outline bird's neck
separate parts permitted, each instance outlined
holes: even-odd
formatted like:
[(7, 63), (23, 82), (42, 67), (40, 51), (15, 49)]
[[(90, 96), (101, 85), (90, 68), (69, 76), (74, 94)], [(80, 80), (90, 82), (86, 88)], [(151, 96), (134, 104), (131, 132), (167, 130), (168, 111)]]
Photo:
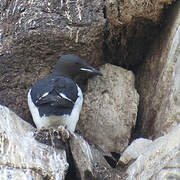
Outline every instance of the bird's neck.
[(75, 76), (70, 73), (68, 73), (61, 71), (61, 72), (54, 70), (52, 73), (52, 75), (59, 76), (63, 76), (67, 77), (71, 79), (72, 79), (76, 78), (72, 76)]

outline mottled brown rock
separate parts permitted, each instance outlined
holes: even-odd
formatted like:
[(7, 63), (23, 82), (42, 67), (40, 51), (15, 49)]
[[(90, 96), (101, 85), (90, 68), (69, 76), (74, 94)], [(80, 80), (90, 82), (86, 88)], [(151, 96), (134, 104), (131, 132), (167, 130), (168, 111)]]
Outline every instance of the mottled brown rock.
[(0, 177), (4, 180), (12, 178), (13, 179), (43, 179), (45, 178), (53, 180), (64, 180), (68, 166), (69, 166), (66, 159), (66, 154), (64, 150), (58, 150), (52, 147), (39, 143), (34, 139), (33, 134), (35, 130), (31, 125), (25, 122), (14, 113), (4, 106), (0, 106), (0, 121), (1, 119), (0, 128), (0, 167), (1, 165)]
[[(43, 58), (48, 60), (49, 64), (56, 62), (56, 58), (65, 53), (75, 53), (81, 55), (81, 57), (85, 57), (92, 64), (101, 64), (102, 50), (97, 51), (96, 49), (98, 46), (101, 50), (103, 37), (103, 30), (105, 22), (101, 6), (104, 1), (99, 1), (98, 3), (86, 1), (50, 1), (48, 0), (41, 2), (37, 0), (31, 1), (23, 1), (19, 0), (13, 1), (7, 1), (1, 0), (1, 18), (3, 26), (3, 34), (2, 43), (5, 52), (13, 54), (13, 56), (20, 56), (21, 60), (29, 57), (33, 58), (41, 57), (41, 62), (34, 61), (38, 66), (40, 62), (45, 65), (46, 60), (42, 61)], [(28, 61), (32, 63), (32, 59)]]
[(153, 1), (139, 0), (134, 1), (128, 0), (124, 1), (120, 0), (106, 0), (107, 16), (107, 17), (111, 24), (115, 25), (130, 24), (133, 20), (134, 18), (141, 17), (144, 19), (148, 19), (153, 21), (156, 22), (158, 21), (161, 14), (162, 10), (165, 5), (170, 4), (174, 1), (172, 0), (151, 0)]
[(139, 119), (139, 129), (140, 127), (143, 135), (156, 137), (162, 135), (180, 122), (180, 75), (179, 77), (180, 71), (180, 14), (180, 2), (178, 1), (173, 9), (169, 15), (168, 23), (166, 27), (160, 37), (153, 45), (145, 63), (139, 68), (137, 75), (137, 81), (138, 91), (140, 94)]
[(80, 115), (80, 119), (78, 123), (78, 126), (84, 137), (90, 142), (100, 147), (103, 151), (108, 152), (121, 152), (128, 144), (131, 133), (131, 129), (135, 126), (136, 121), (137, 109), (139, 97), (134, 87), (134, 77), (133, 73), (122, 68), (117, 66), (106, 64), (100, 68), (100, 69), (104, 76), (94, 78), (89, 80), (88, 85), (87, 91), (84, 97), (84, 102), (82, 110)]

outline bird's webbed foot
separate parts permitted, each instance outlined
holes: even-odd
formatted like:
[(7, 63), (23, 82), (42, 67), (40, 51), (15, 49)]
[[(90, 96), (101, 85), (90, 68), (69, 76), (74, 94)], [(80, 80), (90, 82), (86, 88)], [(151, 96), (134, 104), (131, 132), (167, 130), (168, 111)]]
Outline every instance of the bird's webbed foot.
[(47, 145), (54, 146), (56, 148), (60, 149), (64, 149), (65, 147), (65, 145), (69, 138), (69, 134), (68, 130), (63, 127), (64, 126), (59, 126), (58, 129), (46, 128), (42, 128), (40, 129), (35, 131), (34, 134), (34, 138), (39, 142)]

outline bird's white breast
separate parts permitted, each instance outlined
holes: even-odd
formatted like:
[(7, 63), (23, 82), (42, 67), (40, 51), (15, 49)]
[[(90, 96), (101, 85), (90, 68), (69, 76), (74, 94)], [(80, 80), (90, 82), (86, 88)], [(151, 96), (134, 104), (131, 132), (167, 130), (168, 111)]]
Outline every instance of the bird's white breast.
[(33, 118), (33, 120), (37, 128), (40, 129), (44, 127), (45, 128), (52, 128), (57, 129), (60, 125), (64, 126), (69, 130), (73, 132), (75, 131), (76, 125), (79, 119), (79, 115), (82, 107), (83, 99), (83, 95), (81, 90), (77, 85), (78, 91), (78, 96), (77, 100), (76, 100), (72, 111), (70, 115), (66, 115), (58, 116), (54, 115), (48, 116), (44, 116), (40, 117), (39, 113), (38, 108), (32, 101), (31, 95), (30, 94), (31, 90), (29, 90), (28, 95), (28, 105)]

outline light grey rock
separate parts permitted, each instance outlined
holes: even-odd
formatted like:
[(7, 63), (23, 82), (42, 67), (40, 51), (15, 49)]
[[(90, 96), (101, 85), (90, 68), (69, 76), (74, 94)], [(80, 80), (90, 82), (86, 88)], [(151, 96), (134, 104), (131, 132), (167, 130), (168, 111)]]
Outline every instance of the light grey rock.
[(172, 168), (166, 168), (168, 169), (164, 169), (160, 171), (156, 176), (155, 174), (151, 180), (179, 180), (180, 178), (180, 168), (176, 168), (170, 169)]
[(138, 91), (140, 95), (139, 118), (143, 135), (147, 137), (148, 136), (158, 137), (166, 133), (173, 127), (177, 126), (180, 122), (180, 2), (179, 0), (169, 14), (167, 20), (168, 23), (167, 26), (162, 33), (159, 39), (156, 40), (153, 46), (152, 46), (144, 64), (140, 68), (137, 73)]
[(24, 180), (30, 180), (30, 178), (34, 178), (36, 180), (43, 180), (43, 176), (33, 170), (29, 169), (19, 169), (15, 167), (14, 168), (12, 167), (4, 166), (0, 166), (0, 180), (21, 180), (19, 179)]
[[(73, 133), (71, 133), (70, 144), (70, 146), (73, 157), (77, 171), (77, 174), (81, 180), (85, 180), (88, 178), (93, 179), (93, 172), (92, 155), (91, 150), (89, 144), (80, 136)], [(87, 176), (88, 174), (88, 177)]]
[(137, 138), (139, 139), (134, 140), (125, 150), (121, 156), (119, 160), (119, 163), (128, 164), (130, 162), (131, 162), (136, 159), (147, 150), (149, 146), (152, 142), (152, 140), (141, 138)]
[(175, 158), (174, 158), (169, 162), (165, 168), (180, 168), (180, 146), (178, 150), (177, 148), (177, 154), (176, 152)]
[(70, 146), (73, 157), (75, 164), (76, 168), (76, 172), (78, 176), (79, 179), (84, 180), (100, 180), (104, 179), (113, 180), (121, 180), (122, 178), (121, 173), (117, 170), (112, 168), (107, 162), (104, 157), (104, 156), (103, 152), (102, 152), (92, 145), (89, 145), (80, 135), (73, 133), (71, 135), (70, 142)]
[(177, 154), (176, 152), (175, 156), (162, 170), (152, 177), (152, 180), (179, 180), (180, 178), (180, 148), (178, 149), (177, 150)]
[[(162, 169), (167, 166), (172, 159), (175, 159), (180, 147), (180, 123), (178, 126), (174, 128), (167, 134), (163, 136), (158, 138), (151, 143), (148, 148), (143, 154), (139, 156), (135, 162), (129, 166), (126, 172), (128, 174), (127, 179), (128, 180), (132, 180), (136, 179), (145, 180), (152, 178), (152, 176), (156, 174)], [(170, 176), (171, 173), (167, 174)], [(176, 169), (172, 170), (175, 171), (175, 170)]]
[(25, 180), (29, 178), (36, 179), (41, 179), (46, 177), (50, 179), (57, 180), (63, 180), (65, 177), (66, 171), (68, 167), (68, 164), (66, 160), (66, 154), (64, 150), (58, 150), (46, 145), (38, 143), (33, 137), (33, 132), (35, 129), (29, 124), (24, 121), (6, 107), (0, 105), (0, 121), (1, 119), (0, 128), (0, 169), (1, 167), (0, 176), (4, 180), (8, 179), (8, 176), (10, 176), (14, 179), (22, 179), (23, 176)]
[(105, 152), (122, 152), (124, 148), (128, 145), (129, 139), (131, 135), (131, 130), (135, 125), (136, 121), (137, 111), (139, 96), (137, 92), (134, 87), (134, 77), (133, 73), (122, 68), (114, 65), (106, 64), (100, 68), (100, 69), (104, 76), (95, 78), (89, 80), (88, 84), (88, 88), (86, 93), (84, 97), (84, 101), (82, 110), (80, 115), (80, 119), (78, 123), (78, 128), (82, 133), (85, 138), (91, 143), (95, 144)]

